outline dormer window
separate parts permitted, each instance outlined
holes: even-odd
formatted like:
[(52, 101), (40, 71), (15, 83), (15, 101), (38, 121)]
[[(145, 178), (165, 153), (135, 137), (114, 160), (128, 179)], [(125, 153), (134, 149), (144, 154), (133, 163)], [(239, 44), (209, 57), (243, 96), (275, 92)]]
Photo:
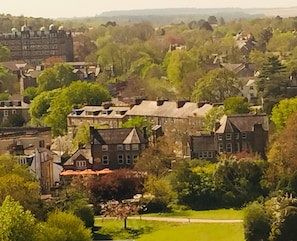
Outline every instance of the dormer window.
[(108, 151), (108, 145), (102, 145), (102, 151)]
[(247, 137), (247, 133), (243, 132), (242, 135), (242, 139), (246, 139)]

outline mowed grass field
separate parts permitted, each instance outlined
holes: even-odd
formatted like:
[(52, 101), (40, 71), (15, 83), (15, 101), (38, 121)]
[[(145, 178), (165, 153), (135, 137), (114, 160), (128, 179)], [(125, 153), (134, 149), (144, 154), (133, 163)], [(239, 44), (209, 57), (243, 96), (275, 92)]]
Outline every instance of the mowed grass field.
[[(156, 221), (152, 221), (133, 219), (127, 220), (127, 230), (123, 230), (123, 220), (113, 220), (115, 219), (104, 220), (96, 219), (95, 225), (99, 228), (98, 229), (95, 234), (95, 240), (120, 240), (127, 239), (141, 241), (153, 241), (151, 240), (161, 241), (212, 241), (216, 240), (221, 241), (244, 241), (243, 227), (243, 223), (176, 223)], [(211, 211), (201, 211), (197, 212), (193, 211), (185, 211), (181, 212), (189, 215), (185, 216), (181, 215), (173, 214), (171, 216), (187, 218), (224, 219), (241, 219), (242, 215), (241, 211), (231, 210), (213, 210)], [(160, 216), (167, 216), (164, 214), (160, 214)]]

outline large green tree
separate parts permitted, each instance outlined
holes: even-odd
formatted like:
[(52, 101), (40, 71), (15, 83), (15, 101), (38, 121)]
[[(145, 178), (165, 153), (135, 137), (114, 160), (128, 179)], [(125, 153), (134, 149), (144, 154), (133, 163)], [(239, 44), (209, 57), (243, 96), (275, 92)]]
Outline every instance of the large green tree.
[(17, 163), (17, 159), (12, 156), (8, 155), (1, 155), (0, 158), (0, 204), (5, 200), (6, 196), (10, 195), (14, 200), (18, 201), (27, 209), (33, 211), (36, 215), (39, 211), (39, 185), (37, 181), (35, 181), (28, 168)]
[(76, 76), (73, 72), (73, 66), (72, 68), (69, 64), (63, 63), (58, 63), (53, 66), (54, 67), (49, 67), (47, 68), (37, 77), (38, 91), (40, 93), (44, 91), (47, 91), (66, 86), (69, 86), (72, 81), (77, 80)]
[(48, 92), (44, 92), (39, 95), (33, 100), (31, 105), (30, 112), (32, 120), (36, 122), (42, 120), (39, 124), (51, 126), (52, 128), (53, 135), (56, 136), (65, 134), (67, 129), (67, 116), (72, 110), (73, 106), (78, 105), (101, 105), (102, 102), (107, 101), (111, 98), (109, 93), (106, 89), (99, 85), (95, 83), (89, 83), (82, 81), (75, 81), (67, 87), (60, 89), (56, 89)]
[(268, 57), (267, 61), (263, 65), (260, 71), (260, 79), (258, 83), (258, 90), (260, 95), (263, 99), (264, 103), (264, 109), (266, 113), (270, 114), (273, 107), (278, 102), (282, 99), (287, 97), (287, 89), (289, 81), (289, 74), (285, 71), (285, 67), (280, 61), (277, 57), (273, 56), (274, 57)]
[(222, 103), (225, 99), (232, 96), (236, 96), (240, 94), (239, 83), (234, 73), (223, 68), (218, 68), (208, 72), (205, 76), (201, 78), (196, 82), (195, 87), (192, 94), (192, 101), (209, 101), (213, 103), (218, 103), (218, 102)]
[(5, 199), (0, 207), (0, 218), (1, 222), (0, 227), (0, 241), (33, 241), (37, 240), (36, 234), (38, 233), (38, 229), (36, 227), (36, 221), (33, 215), (29, 210), (25, 211), (23, 207), (21, 206), (19, 202), (15, 201), (12, 197), (8, 195)]

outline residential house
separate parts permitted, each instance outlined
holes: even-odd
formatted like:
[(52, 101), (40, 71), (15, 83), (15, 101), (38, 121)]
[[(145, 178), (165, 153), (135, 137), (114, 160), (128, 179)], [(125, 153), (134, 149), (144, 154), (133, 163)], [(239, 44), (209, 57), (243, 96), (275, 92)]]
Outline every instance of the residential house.
[(265, 158), (265, 152), (268, 139), (269, 123), (269, 117), (265, 114), (243, 114), (239, 115), (227, 115), (223, 116), (213, 132), (206, 134), (202, 134), (190, 137), (190, 146), (191, 158), (201, 158), (213, 161), (215, 160), (215, 155), (222, 153), (230, 154), (234, 153), (245, 152), (254, 154), (258, 154), (263, 158)]
[(23, 118), (26, 124), (30, 119), (29, 111), (29, 107), (28, 104), (25, 103), (20, 100), (8, 100), (6, 101), (0, 101), (0, 124), (4, 124), (9, 120), (15, 116), (18, 116)]
[(48, 194), (51, 192), (51, 188), (55, 186), (55, 184), (59, 182), (59, 174), (62, 168), (59, 164), (60, 160), (58, 156), (49, 149), (51, 142), (51, 131), (50, 127), (14, 127), (10, 128), (0, 128), (0, 154), (8, 153), (16, 157), (20, 165), (27, 165), (30, 169), (31, 173), (36, 177), (40, 184), (42, 194)]
[(42, 148), (44, 147), (49, 149), (51, 142), (51, 127), (0, 127), (0, 154), (9, 153), (14, 153), (16, 149), (21, 148), (21, 149), (34, 148)]
[(93, 161), (91, 153), (91, 148), (79, 148), (63, 165), (64, 170), (71, 170), (80, 171), (93, 168)]
[(129, 119), (126, 113), (130, 108), (130, 106), (114, 106), (110, 103), (104, 103), (100, 106), (86, 106), (81, 108), (75, 109), (67, 116), (67, 126), (69, 135), (74, 135), (76, 131), (77, 127), (83, 123), (88, 123), (91, 125), (95, 125), (97, 124), (102, 126), (106, 126), (110, 128), (118, 128), (123, 123)]
[(173, 128), (172, 126), (182, 125), (186, 125), (188, 127), (192, 126), (192, 129), (201, 130), (203, 126), (203, 118), (206, 114), (212, 107), (212, 105), (207, 103), (198, 103), (183, 101), (169, 101), (161, 99), (155, 101), (144, 100), (137, 103), (130, 109), (127, 111), (126, 116), (129, 118), (140, 116), (145, 118), (152, 123), (153, 126), (157, 125), (161, 125), (164, 131), (165, 132)]
[(91, 149), (91, 153), (93, 161), (93, 170), (99, 170), (107, 168), (112, 169), (128, 168), (132, 168), (136, 159), (138, 158), (142, 151), (146, 149), (148, 144), (145, 128), (142, 133), (138, 128), (122, 128), (100, 129), (96, 129), (92, 126), (90, 127)]

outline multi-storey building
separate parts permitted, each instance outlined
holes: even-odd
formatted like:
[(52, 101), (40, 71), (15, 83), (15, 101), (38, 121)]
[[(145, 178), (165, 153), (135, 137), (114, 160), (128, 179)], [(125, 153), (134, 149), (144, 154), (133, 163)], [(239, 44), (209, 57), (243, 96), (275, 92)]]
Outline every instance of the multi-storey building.
[(190, 136), (190, 142), (191, 158), (205, 159), (215, 161), (218, 155), (222, 153), (230, 154), (244, 152), (260, 155), (263, 158), (265, 158), (266, 145), (268, 140), (269, 124), (269, 117), (265, 114), (241, 114), (236, 115), (224, 115), (213, 132), (207, 133), (201, 133), (200, 135)]
[(27, 25), (22, 26), (20, 31), (16, 28), (12, 28), (12, 33), (4, 33), (0, 34), (0, 42), (10, 50), (12, 60), (23, 60), (30, 64), (34, 66), (41, 64), (46, 58), (54, 56), (60, 58), (64, 61), (73, 61), (73, 41), (71, 33), (64, 30), (63, 26), (58, 27), (52, 24), (46, 29), (45, 27), (41, 27), (39, 31), (32, 31), (30, 27), (26, 26)]

